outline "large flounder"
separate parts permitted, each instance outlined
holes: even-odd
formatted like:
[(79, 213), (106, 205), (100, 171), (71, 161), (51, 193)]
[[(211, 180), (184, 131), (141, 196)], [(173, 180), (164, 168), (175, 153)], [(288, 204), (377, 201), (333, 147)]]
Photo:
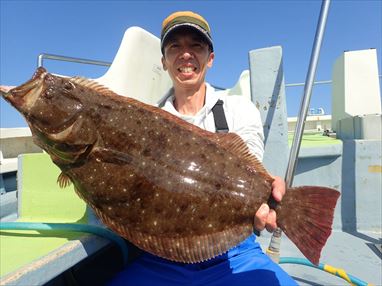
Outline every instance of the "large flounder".
[[(24, 115), (32, 131), (35, 142), (49, 153), (53, 161), (62, 171), (58, 181), (62, 187), (72, 182), (78, 194), (89, 204), (108, 227), (146, 251), (171, 260), (183, 262), (199, 262), (223, 253), (243, 240), (253, 232), (254, 215), (261, 204), (270, 201), (272, 178), (257, 159), (249, 153), (245, 144), (237, 134), (215, 134), (200, 129), (162, 110), (130, 98), (119, 96), (94, 82), (80, 78), (65, 78), (54, 76), (39, 68), (31, 80), (5, 94), (4, 98)], [(317, 265), (321, 250), (330, 234), (334, 208), (339, 195), (336, 190), (320, 187), (301, 187), (288, 190), (281, 204), (273, 204), (277, 214), (277, 223), (308, 259)]]

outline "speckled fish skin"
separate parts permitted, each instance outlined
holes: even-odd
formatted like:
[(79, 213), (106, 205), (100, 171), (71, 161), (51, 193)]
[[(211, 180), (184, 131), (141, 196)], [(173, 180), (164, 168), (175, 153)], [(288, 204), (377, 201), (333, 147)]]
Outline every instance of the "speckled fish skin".
[[(58, 182), (64, 187), (71, 181), (80, 197), (86, 201), (107, 226), (142, 249), (159, 256), (178, 262), (198, 262), (211, 258), (228, 250), (253, 233), (254, 216), (259, 206), (270, 198), (272, 179), (254, 156), (250, 155), (243, 141), (236, 134), (214, 134), (194, 126), (162, 110), (142, 103), (133, 99), (119, 96), (93, 82), (79, 78), (63, 78), (49, 74), (43, 68), (39, 68), (31, 80), (7, 93), (5, 98), (24, 115), (32, 131), (35, 142), (49, 153), (53, 161), (62, 171)], [(279, 217), (277, 222), (284, 227), (282, 218), (290, 215), (288, 205), (279, 204), (276, 208)], [(290, 206), (302, 197), (291, 197), (285, 201)], [(330, 206), (333, 212), (337, 196)], [(328, 214), (331, 226), (332, 215), (329, 210)]]

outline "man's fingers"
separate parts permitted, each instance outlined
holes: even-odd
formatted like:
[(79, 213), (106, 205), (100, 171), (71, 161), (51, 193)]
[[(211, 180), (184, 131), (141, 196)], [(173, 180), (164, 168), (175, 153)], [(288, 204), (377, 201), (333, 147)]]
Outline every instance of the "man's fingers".
[(274, 198), (277, 202), (280, 202), (286, 191), (286, 186), (284, 180), (280, 177), (276, 177), (278, 176), (274, 177), (274, 180), (272, 184), (272, 194)]
[[(277, 228), (276, 217), (276, 213), (272, 208), (271, 210), (267, 204), (262, 204), (258, 211), (256, 213), (254, 220), (254, 225), (256, 230), (261, 231), (265, 228), (270, 232), (273, 232)], [(277, 202), (280, 202), (286, 191), (286, 186), (284, 180), (280, 177), (275, 176), (272, 185), (272, 195)]]
[(276, 212), (272, 209), (270, 209), (268, 214), (267, 219), (265, 226), (268, 232), (272, 232), (277, 228), (276, 217)]
[(254, 221), (254, 226), (256, 230), (261, 231), (265, 228), (268, 218), (269, 210), (269, 206), (266, 204), (262, 204), (256, 213)]

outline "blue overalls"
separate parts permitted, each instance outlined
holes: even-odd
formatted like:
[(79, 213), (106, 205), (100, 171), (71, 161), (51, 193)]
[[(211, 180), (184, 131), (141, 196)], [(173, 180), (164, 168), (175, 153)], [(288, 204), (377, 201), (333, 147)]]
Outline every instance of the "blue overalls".
[(116, 276), (109, 285), (111, 286), (124, 285), (131, 285), (135, 286), (144, 285), (164, 285), (168, 286), (175, 285), (189, 286), (203, 285), (210, 286), (225, 285), (229, 286), (244, 285), (283, 285), (288, 286), (297, 284), (279, 265), (270, 260), (268, 256), (262, 252), (260, 245), (256, 241), (256, 237), (254, 234), (226, 253), (205, 262), (190, 264), (172, 262), (168, 260), (146, 253), (141, 256)]

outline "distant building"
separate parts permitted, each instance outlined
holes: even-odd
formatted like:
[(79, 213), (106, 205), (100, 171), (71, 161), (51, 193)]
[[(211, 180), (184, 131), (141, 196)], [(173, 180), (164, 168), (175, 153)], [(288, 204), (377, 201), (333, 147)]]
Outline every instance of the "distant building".
[[(331, 115), (322, 115), (316, 114), (318, 115), (308, 115), (306, 119), (304, 130), (306, 132), (323, 132), (326, 130), (332, 130), (331, 121), (332, 118)], [(297, 119), (297, 117), (288, 117), (287, 122), (288, 120), (288, 132), (294, 132), (296, 127)]]

